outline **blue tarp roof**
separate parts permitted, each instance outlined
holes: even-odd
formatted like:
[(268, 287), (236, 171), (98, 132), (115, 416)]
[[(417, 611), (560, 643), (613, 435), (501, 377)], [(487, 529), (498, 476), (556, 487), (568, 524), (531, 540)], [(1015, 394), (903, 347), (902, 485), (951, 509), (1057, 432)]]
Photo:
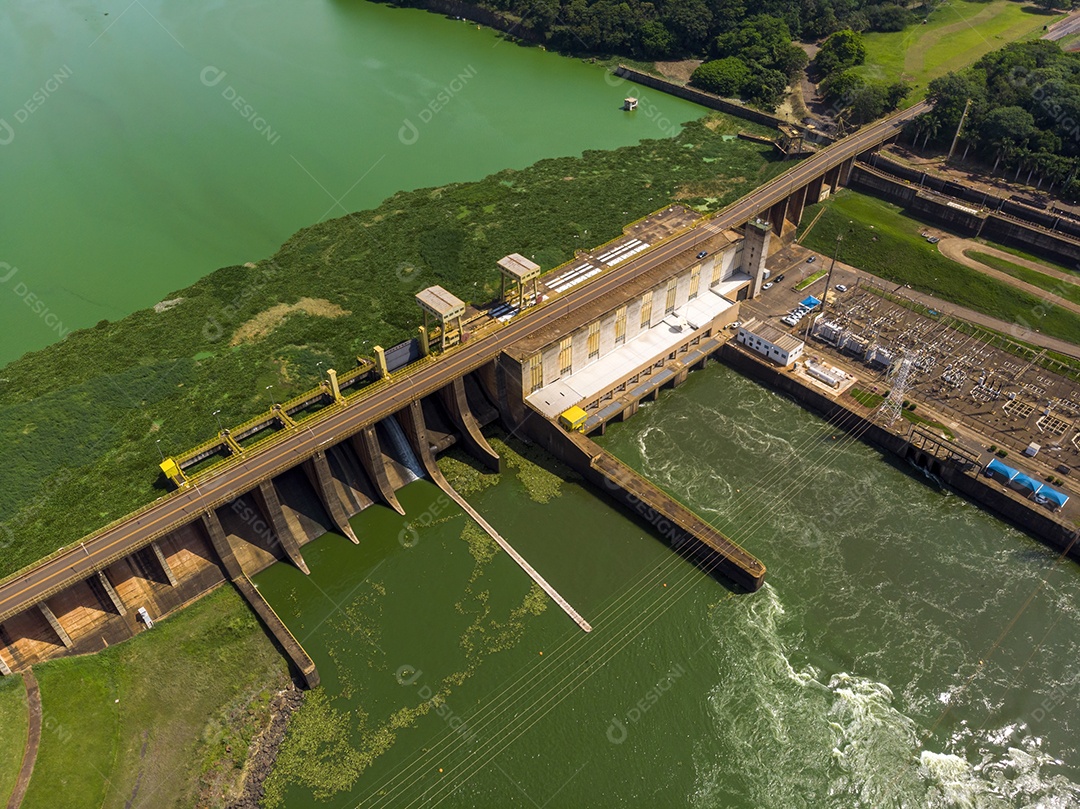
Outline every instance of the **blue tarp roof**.
[(1037, 494), (1052, 502), (1060, 508), (1069, 500), (1068, 496), (1034, 479), (1029, 476), (1002, 463), (994, 458), (987, 466), (987, 471), (994, 472), (1004, 476), (1012, 483), (1028, 488), (1033, 494)]
[(1057, 507), (1063, 507), (1070, 497), (1049, 487), (1043, 487), (1039, 494), (1056, 504)]
[(1029, 488), (1034, 493), (1038, 493), (1043, 486), (1040, 482), (1023, 473), (1019, 473), (1012, 479), (1012, 483)]
[(822, 301), (813, 296), (809, 296), (802, 301), (801, 302), (802, 305), (811, 308), (817, 307)]

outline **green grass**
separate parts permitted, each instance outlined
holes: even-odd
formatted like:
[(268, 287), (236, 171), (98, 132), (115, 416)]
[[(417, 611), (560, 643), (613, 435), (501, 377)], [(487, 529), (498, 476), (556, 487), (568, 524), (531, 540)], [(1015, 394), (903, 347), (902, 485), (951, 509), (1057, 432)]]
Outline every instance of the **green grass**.
[(849, 392), (850, 396), (860, 404), (867, 408), (874, 409), (881, 405), (886, 397), (882, 395), (864, 391), (858, 388), (852, 387)]
[(28, 732), (28, 712), (25, 687), (22, 678), (18, 676), (11, 676), (0, 679), (0, 804), (6, 804), (15, 785), (20, 770)]
[(891, 82), (903, 79), (913, 83), (914, 89), (907, 100), (910, 104), (924, 97), (928, 83), (933, 79), (971, 64), (987, 53), (1008, 43), (1041, 35), (1043, 26), (1060, 19), (1061, 15), (1042, 15), (1024, 10), (1031, 4), (1009, 0), (994, 0), (990, 2), (972, 2), (968, 0), (947, 0), (938, 4), (925, 24), (918, 24), (896, 33), (864, 33), (867, 52), (866, 62), (856, 70), (864, 78)]
[(802, 291), (816, 282), (828, 274), (828, 269), (821, 269), (794, 286), (796, 291)]
[(128, 642), (94, 655), (56, 660), (34, 667), (41, 690), (43, 713), (42, 740), (24, 809), (124, 807), (138, 789), (137, 805), (161, 807), (206, 805), (214, 788), (235, 780), (246, 754), (248, 740), (254, 731), (247, 707), (264, 703), (268, 695), (288, 683), (287, 666), (237, 592), (226, 586)]
[[(1044, 257), (1029, 253), (1010, 245), (994, 244), (992, 246), (999, 250), (1009, 253), (1020, 258), (1038, 263), (1065, 273), (1070, 273), (1077, 274), (1078, 281), (1080, 279), (1080, 266), (1075, 266), (1071, 267), (1050, 261)], [(991, 244), (985, 240), (981, 239), (974, 239), (980, 243)]]
[[(908, 284), (914, 289), (1011, 323), (1026, 324), (1045, 333), (1080, 345), (1080, 316), (1059, 307), (1044, 307), (1038, 298), (947, 258), (918, 234), (924, 226), (918, 221), (904, 214), (898, 206), (845, 189), (824, 204), (826, 212), (801, 242), (807, 247), (826, 254), (833, 251), (838, 233), (845, 232), (840, 259), (896, 284)], [(815, 210), (808, 209), (803, 219), (813, 219)]]
[[(149, 309), (69, 335), (63, 342), (13, 362), (0, 371), (0, 467), (6, 471), (0, 494), (0, 540), (16, 536), (0, 558), (0, 576), (8, 575), (163, 494), (158, 453), (173, 454), (201, 443), (216, 432), (215, 409), (224, 425), (235, 425), (268, 409), (267, 384), (279, 402), (317, 385), (322, 368), (349, 369), (377, 343), (387, 347), (414, 334), (423, 317), (412, 296), (421, 289), (438, 283), (469, 302), (487, 302), (499, 294), (498, 258), (513, 251), (531, 256), (547, 270), (573, 257), (575, 249), (592, 247), (620, 235), (623, 225), (676, 201), (703, 211), (720, 209), (788, 168), (767, 146), (721, 136), (745, 125), (723, 115), (688, 124), (680, 135), (621, 149), (542, 161), (524, 170), (505, 170), (478, 182), (398, 193), (376, 208), (318, 224), (294, 234), (273, 257), (252, 267), (224, 268), (165, 298), (184, 298), (183, 303), (160, 314)], [(258, 342), (230, 348), (228, 339), (241, 324), (275, 304), (293, 304), (302, 296), (327, 299), (351, 313), (334, 319), (295, 314)]]
[(1027, 283), (1045, 290), (1074, 303), (1080, 304), (1080, 286), (1073, 284), (990, 254), (972, 249), (964, 251), (967, 256), (994, 269), (1007, 274)]
[[(917, 412), (913, 412), (905, 408), (901, 412), (901, 417), (911, 423), (924, 425), (939, 430), (951, 440), (954, 436), (953, 432), (945, 425), (922, 416)], [(886, 396), (866, 391), (854, 387), (849, 390), (850, 396), (860, 404), (869, 409), (876, 409), (885, 401)]]

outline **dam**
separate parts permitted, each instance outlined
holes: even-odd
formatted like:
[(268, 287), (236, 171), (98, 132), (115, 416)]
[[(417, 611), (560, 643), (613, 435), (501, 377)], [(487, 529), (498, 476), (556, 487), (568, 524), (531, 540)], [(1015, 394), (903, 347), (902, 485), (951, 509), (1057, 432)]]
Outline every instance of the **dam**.
[(442, 287), (425, 289), (416, 299), (431, 324), (412, 340), (358, 361), (356, 368), (329, 372), (321, 388), (274, 406), (269, 412), (161, 464), (176, 490), (0, 584), (0, 671), (9, 672), (61, 654), (92, 652), (140, 632), (139, 606), (158, 618), (228, 580), (246, 597), (308, 686), (319, 682), (311, 660), (250, 583), (249, 577), (282, 559), (306, 573), (303, 546), (329, 530), (361, 543), (347, 522), (350, 516), (374, 505), (404, 513), (395, 492), (421, 475), (441, 485), (434, 457), (458, 444), (492, 470), (502, 463), (481, 430), (497, 420), (510, 433), (541, 445), (650, 526), (670, 546), (739, 590), (757, 590), (764, 582), (765, 566), (651, 483), (621, 466), (580, 432), (566, 430), (554, 421), (574, 407), (586, 417), (578, 427), (593, 433), (612, 420), (626, 418), (663, 388), (676, 386), (727, 342), (742, 303), (761, 292), (771, 242), (792, 232), (807, 201), (821, 200), (846, 181), (857, 157), (895, 136), (901, 125), (924, 108), (920, 104), (798, 162), (791, 170), (709, 219), (676, 205), (626, 227), (622, 235), (543, 275), (527, 258), (513, 254), (498, 263), (506, 281), (501, 299), (484, 307), (469, 306)]

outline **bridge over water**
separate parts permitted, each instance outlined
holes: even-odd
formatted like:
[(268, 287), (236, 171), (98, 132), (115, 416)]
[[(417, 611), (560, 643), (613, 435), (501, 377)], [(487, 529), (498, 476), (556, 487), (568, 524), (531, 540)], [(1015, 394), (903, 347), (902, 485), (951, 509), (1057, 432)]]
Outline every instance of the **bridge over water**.
[[(704, 363), (738, 313), (738, 300), (758, 293), (771, 232), (783, 235), (800, 221), (803, 209), (845, 183), (855, 160), (896, 136), (904, 123), (928, 108), (924, 102), (869, 127), (793, 165), (787, 172), (711, 217), (695, 220), (684, 209), (672, 209), (627, 229), (625, 237), (576, 259), (577, 266), (562, 268), (531, 307), (496, 311), (477, 323), (468, 341), (413, 363), (333, 402), (306, 419), (279, 413), (283, 429), (140, 510), (0, 583), (0, 671), (6, 673), (59, 654), (92, 651), (137, 633), (139, 605), (160, 616), (223, 581), (234, 581), (249, 600), (262, 601), (246, 577), (283, 558), (306, 571), (301, 546), (330, 529), (357, 542), (347, 518), (374, 503), (402, 511), (394, 492), (418, 475), (410, 466), (458, 443), (494, 470), (501, 463), (480, 428), (498, 419), (507, 429), (530, 437), (581, 466), (584, 476), (630, 507), (646, 503), (651, 524), (662, 518), (671, 529), (663, 538), (710, 570), (746, 589), (756, 589), (764, 578), (765, 566), (638, 476), (629, 473), (583, 437), (560, 433), (538, 402), (545, 396), (572, 396), (596, 418), (625, 417), (663, 385), (678, 385), (691, 367)], [(264, 602), (255, 607), (309, 684), (318, 680), (311, 661)], [(614, 369), (600, 374), (603, 359), (618, 356)], [(734, 230), (756, 219), (766, 223), (739, 233)]]

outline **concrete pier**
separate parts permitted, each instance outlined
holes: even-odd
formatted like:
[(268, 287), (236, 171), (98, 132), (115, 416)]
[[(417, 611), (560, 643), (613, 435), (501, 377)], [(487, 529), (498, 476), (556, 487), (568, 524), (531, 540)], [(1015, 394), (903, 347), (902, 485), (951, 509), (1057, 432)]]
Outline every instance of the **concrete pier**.
[(259, 490), (263, 503), (265, 512), (273, 527), (274, 532), (285, 553), (295, 566), (306, 574), (310, 572), (300, 551), (296, 537), (286, 522), (277, 493), (272, 480), (268, 480), (260, 483)]
[(243, 569), (238, 561), (218, 516), (214, 510), (208, 510), (202, 514), (202, 521), (212, 546), (220, 561), (229, 579), (234, 580), (244, 575)]
[(311, 689), (316, 687), (321, 680), (313, 660), (258, 590), (246, 576), (242, 575), (232, 582), (252, 608), (266, 628), (282, 649), (300, 676), (306, 688)]
[(367, 426), (351, 437), (352, 444), (360, 460), (365, 473), (376, 489), (379, 496), (384, 503), (402, 515), (405, 513), (397, 498), (387, 474), (378, 440), (374, 426)]
[(178, 580), (168, 561), (162, 551), (157, 541), (150, 543), (151, 549), (170, 585), (174, 587), (178, 584)]
[(127, 614), (127, 609), (119, 595), (103, 571), (97, 572), (97, 578), (101, 586), (109, 598), (113, 606), (121, 617)]
[(69, 635), (59, 622), (51, 608), (43, 601), (38, 604), (39, 610), (65, 647), (70, 648), (74, 645), (72, 640)]
[(501, 457), (494, 451), (481, 432), (480, 427), (472, 413), (467, 400), (463, 378), (459, 377), (440, 391), (441, 400), (459, 432), (467, 449), (490, 469), (497, 473), (502, 471)]
[(333, 478), (325, 452), (320, 451), (313, 456), (310, 463), (304, 465), (304, 469), (317, 493), (325, 509), (339, 532), (355, 544), (360, 543), (345, 513), (336, 483)]

